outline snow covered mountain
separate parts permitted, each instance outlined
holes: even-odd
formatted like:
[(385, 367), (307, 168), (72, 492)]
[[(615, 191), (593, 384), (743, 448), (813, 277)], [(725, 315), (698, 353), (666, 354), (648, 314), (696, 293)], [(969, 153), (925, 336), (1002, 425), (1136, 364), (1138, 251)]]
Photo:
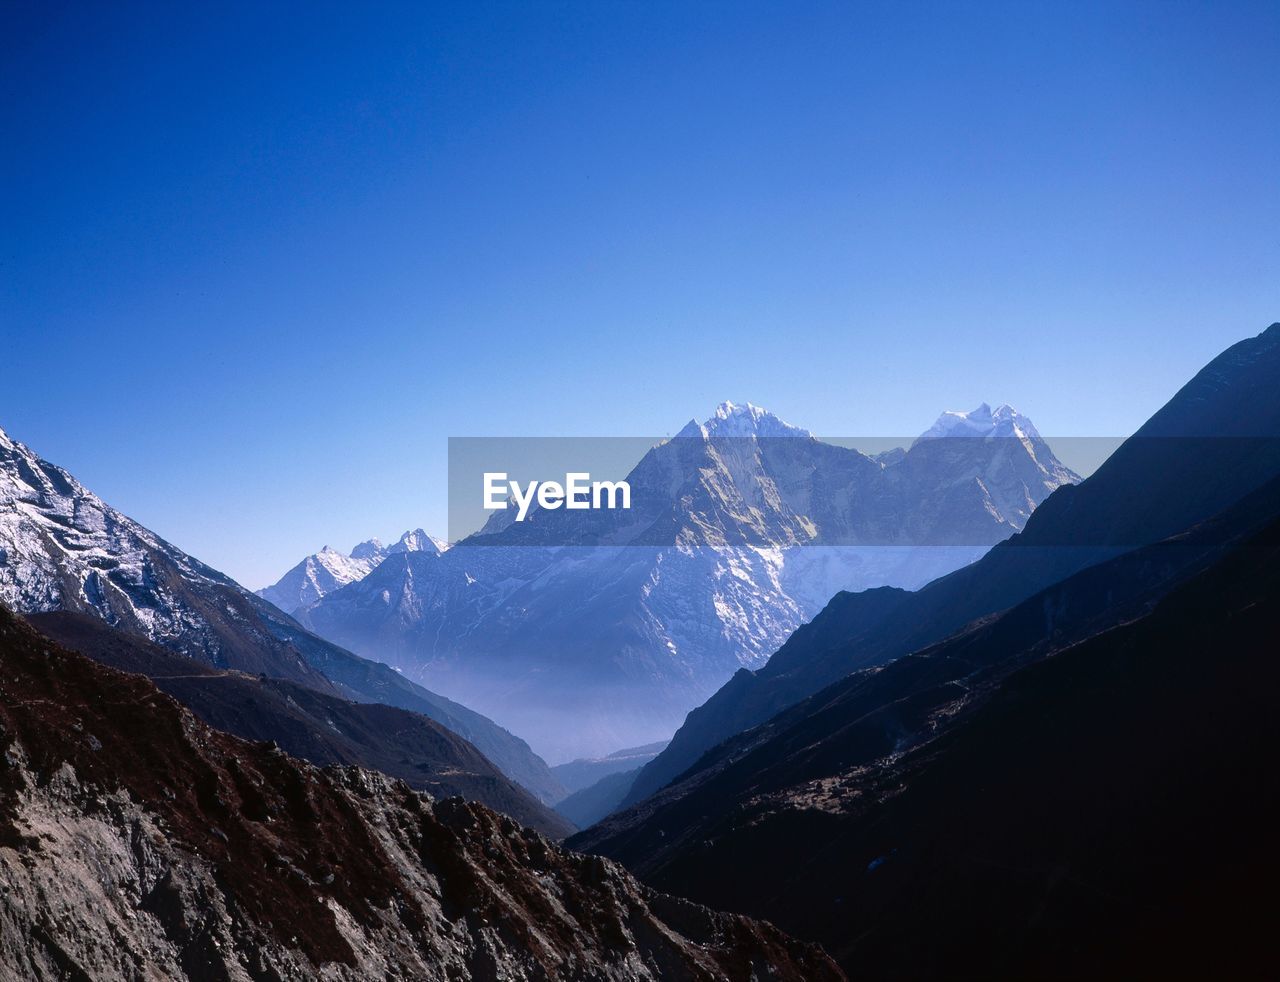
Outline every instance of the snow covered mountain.
[(994, 437), (1006, 437), (1039, 440), (1039, 435), (1031, 421), (1007, 404), (1002, 405), (993, 411), (988, 404), (983, 403), (970, 412), (947, 411), (943, 413), (931, 428), (922, 435), (921, 439), (948, 436), (960, 436), (981, 438)]
[(1021, 528), (1033, 509), (1057, 487), (1075, 480), (1026, 420), (1004, 407), (993, 413), (945, 414), (936, 426), (961, 430), (874, 457), (825, 442), (755, 406), (725, 403), (704, 423), (692, 421), (673, 438), (651, 449), (629, 474), (633, 504), (629, 511), (534, 511), (525, 522), (487, 528), (441, 555), (409, 554), (386, 558), (364, 578), (328, 594), (297, 614), (313, 631), (355, 650), (373, 655), (519, 730), (550, 760), (564, 760), (667, 737), (690, 710), (739, 669), (756, 667), (839, 590), (891, 585), (913, 588), (979, 558), (987, 548)]
[(340, 587), (363, 578), (382, 560), (383, 554), (380, 544), (375, 547), (376, 553), (365, 549), (358, 558), (356, 553), (372, 543), (362, 543), (348, 556), (326, 545), (318, 552), (306, 557), (271, 586), (258, 590), (257, 594), (290, 614), (300, 608), (314, 603), (326, 594)]
[[(385, 549), (383, 556), (411, 552), (425, 552), (429, 554), (441, 554), (449, 548), (449, 544), (442, 540), (428, 534), (422, 528), (404, 532), (398, 541)], [(379, 541), (374, 538), (373, 543)], [(357, 554), (353, 551), (353, 556)]]
[(227, 577), (191, 557), (107, 505), (62, 468), (44, 461), (0, 430), (0, 601), (21, 613), (68, 610), (95, 615), (110, 624), (162, 643), (186, 656), (211, 664), (302, 682), (328, 691), (331, 683), (294, 648), (266, 634), (261, 624), (255, 624), (254, 601)]
[(546, 801), (563, 793), (545, 763), (522, 741), (483, 716), (413, 683), (386, 665), (359, 657), (313, 634), (275, 607), (109, 506), (65, 470), (46, 461), (0, 430), (0, 602), (22, 614), (64, 610), (89, 615), (204, 664), (302, 683), (318, 691), (362, 702), (382, 702), (428, 716), (470, 741), (507, 775)]
[(318, 552), (306, 557), (271, 586), (258, 590), (257, 594), (288, 613), (310, 606), (332, 591), (363, 578), (389, 555), (420, 551), (439, 556), (449, 546), (419, 528), (404, 533), (396, 543), (386, 548), (376, 537), (361, 543), (346, 555), (326, 545)]

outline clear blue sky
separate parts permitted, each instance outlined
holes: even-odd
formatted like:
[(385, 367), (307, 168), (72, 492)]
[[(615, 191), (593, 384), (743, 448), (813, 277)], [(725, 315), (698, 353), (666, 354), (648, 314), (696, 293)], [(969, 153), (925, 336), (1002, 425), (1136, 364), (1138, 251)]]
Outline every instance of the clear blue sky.
[(1280, 318), (1280, 4), (1272, 3), (661, 3), (116, 5), (8, 2), (0, 15), (3, 138), (0, 150), (0, 425), (184, 548), (256, 588), (317, 547), (444, 524), (445, 439), (451, 435), (667, 434), (724, 399), (755, 402), (821, 434), (918, 433), (943, 409), (1010, 401), (1050, 436), (1128, 433), (1216, 351)]

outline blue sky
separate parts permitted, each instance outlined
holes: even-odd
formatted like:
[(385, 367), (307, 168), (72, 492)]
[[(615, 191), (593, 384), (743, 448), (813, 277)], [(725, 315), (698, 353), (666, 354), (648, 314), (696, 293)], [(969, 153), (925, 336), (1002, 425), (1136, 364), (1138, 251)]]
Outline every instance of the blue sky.
[(1280, 6), (1273, 3), (933, 4), (599, 3), (354, 5), (5, 4), (2, 17), (0, 211), (1, 426), (176, 543), (256, 588), (320, 545), (445, 525), (445, 449), (449, 435), (666, 435), (726, 399), (755, 402), (821, 434), (912, 434), (944, 409), (1012, 402), (1048, 436), (1127, 434), (1218, 350), (1280, 318)]

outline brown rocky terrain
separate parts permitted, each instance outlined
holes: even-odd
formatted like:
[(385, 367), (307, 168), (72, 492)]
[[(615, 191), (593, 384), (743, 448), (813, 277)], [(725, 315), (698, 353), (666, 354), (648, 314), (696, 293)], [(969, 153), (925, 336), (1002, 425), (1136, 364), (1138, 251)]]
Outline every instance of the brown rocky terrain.
[(349, 766), (323, 769), (297, 761), (270, 744), (246, 742), (208, 727), (145, 678), (110, 669), (58, 646), (0, 607), (0, 977), (27, 979), (559, 979), (839, 979), (839, 971), (818, 947), (792, 940), (766, 923), (721, 913), (645, 888), (611, 860), (572, 853), (482, 806), (457, 799), (433, 800), (384, 775)]
[(273, 742), (290, 755), (320, 766), (335, 764), (356, 765), (395, 777), (437, 798), (457, 796), (479, 802), (559, 841), (574, 830), (573, 825), (509, 779), (465, 739), (423, 715), (381, 704), (354, 702), (286, 680), (218, 669), (175, 654), (145, 639), (117, 630), (94, 617), (65, 611), (31, 615), (26, 619), (43, 635), (102, 664), (145, 675), (212, 727), (248, 740)]

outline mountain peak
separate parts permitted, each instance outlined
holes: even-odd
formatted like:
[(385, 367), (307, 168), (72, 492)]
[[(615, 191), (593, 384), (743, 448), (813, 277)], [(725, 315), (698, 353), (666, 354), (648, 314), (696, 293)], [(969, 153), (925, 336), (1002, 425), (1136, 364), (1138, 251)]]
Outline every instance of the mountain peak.
[(441, 554), (448, 548), (448, 544), (428, 534), (421, 527), (413, 530), (405, 532), (398, 541), (386, 550), (387, 554), (394, 554), (410, 552), (424, 552), (432, 554)]
[(717, 407), (712, 417), (700, 426), (692, 421), (678, 434), (683, 436), (724, 437), (800, 437), (813, 438), (808, 430), (790, 424), (774, 414), (749, 402), (742, 404), (725, 401)]
[(767, 414), (767, 411), (748, 402), (743, 404), (737, 404), (727, 400), (720, 403), (715, 410), (714, 417), (723, 419), (735, 415), (757, 416)]
[(971, 411), (947, 411), (941, 414), (930, 429), (923, 433), (921, 438), (947, 437), (953, 436), (986, 438), (991, 437), (1012, 437), (1022, 439), (1040, 439), (1039, 434), (1031, 420), (1006, 403), (1002, 404), (993, 411), (988, 403), (984, 402)]
[(749, 402), (738, 404), (726, 400), (718, 405), (712, 417), (707, 422), (707, 426), (719, 421), (725, 421), (733, 419), (746, 420), (755, 423), (767, 418), (778, 418), (766, 410)]
[(384, 550), (383, 543), (376, 537), (357, 544), (351, 551), (350, 556), (355, 559), (373, 559), (378, 558), (383, 554)]

